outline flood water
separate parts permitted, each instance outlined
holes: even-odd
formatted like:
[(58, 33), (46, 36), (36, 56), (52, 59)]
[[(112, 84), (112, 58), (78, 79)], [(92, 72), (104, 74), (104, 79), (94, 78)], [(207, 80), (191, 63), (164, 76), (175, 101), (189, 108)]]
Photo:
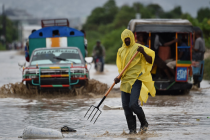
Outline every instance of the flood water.
[[(119, 90), (111, 94), (104, 102), (101, 106), (102, 113), (98, 120), (95, 124), (91, 123), (84, 118), (84, 116), (90, 105), (97, 105), (103, 96), (104, 95), (98, 95), (93, 98), (85, 97), (71, 97), (67, 98), (65, 95), (54, 98), (53, 97), (47, 98), (21, 98), (16, 97), (14, 98), (0, 98), (0, 124), (1, 128), (0, 133), (0, 140), (19, 140), (18, 136), (21, 136), (24, 128), (28, 126), (34, 126), (42, 128), (50, 128), (58, 130), (63, 126), (66, 125), (77, 130), (76, 133), (63, 134), (65, 139), (87, 139), (89, 140), (94, 139), (109, 140), (107, 139), (138, 140), (152, 140), (161, 139), (165, 140), (172, 139), (209, 139), (210, 135), (210, 88), (209, 81), (203, 81), (200, 87), (204, 89), (190, 91), (190, 94), (172, 95), (159, 95), (155, 97), (150, 97), (147, 103), (143, 107), (149, 124), (149, 128), (148, 132), (142, 135), (126, 135), (123, 131), (128, 132), (127, 126), (123, 110), (103, 110), (103, 105), (105, 104), (109, 106), (121, 106), (121, 100)], [(10, 83), (21, 82), (21, 72), (17, 66), (18, 61), (24, 61), (24, 56), (18, 55), (15, 52), (12, 51), (8, 52), (0, 52), (0, 63), (1, 67), (0, 72), (0, 86)], [(105, 65), (105, 73), (101, 74), (95, 72), (92, 67), (90, 74), (91, 77), (111, 85), (114, 77), (118, 75), (116, 66), (112, 65)], [(140, 127), (139, 121), (137, 126)]]

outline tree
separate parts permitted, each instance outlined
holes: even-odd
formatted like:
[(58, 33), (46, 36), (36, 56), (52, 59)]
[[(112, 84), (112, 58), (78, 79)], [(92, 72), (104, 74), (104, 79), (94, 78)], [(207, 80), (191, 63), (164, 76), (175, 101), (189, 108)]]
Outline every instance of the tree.
[(183, 13), (181, 16), (182, 19), (191, 19), (193, 17), (188, 13)]
[(132, 7), (135, 11), (136, 13), (140, 13), (141, 14), (141, 18), (152, 18), (152, 14), (148, 9), (144, 7), (144, 5), (138, 2), (134, 3)]
[(161, 6), (157, 4), (150, 4), (145, 8), (149, 11), (151, 11), (149, 12), (153, 15), (155, 15), (155, 17), (159, 18), (164, 12)]
[(145, 8), (144, 7), (143, 4), (139, 3), (140, 2), (136, 2), (132, 4), (134, 5), (132, 6), (136, 12), (137, 13), (139, 13), (141, 9)]
[(151, 18), (155, 17), (147, 8), (144, 8), (140, 9), (140, 11), (142, 20), (143, 19), (148, 18), (146, 19)]
[[(10, 42), (10, 43), (15, 40), (17, 40), (18, 36), (18, 32), (17, 34), (18, 31), (16, 27), (15, 27), (13, 22), (7, 18), (6, 19), (6, 42)], [(0, 35), (4, 34), (3, 33), (3, 30), (1, 26), (0, 31)], [(2, 25), (2, 18), (4, 17), (0, 16), (0, 25)]]
[(118, 11), (118, 9), (114, 0), (108, 0), (104, 5), (103, 7), (98, 7), (96, 8), (92, 11), (90, 16), (88, 16), (86, 24), (84, 26), (85, 29), (89, 28), (95, 30), (97, 30), (97, 27), (102, 24), (107, 24), (112, 23)]
[(180, 6), (178, 6), (176, 7), (172, 10), (168, 12), (162, 13), (164, 14), (160, 17), (162, 18), (181, 18), (182, 14), (182, 11)]
[(178, 17), (180, 17), (182, 14), (181, 6), (178, 6), (174, 8), (171, 12), (173, 14), (177, 16)]
[(98, 25), (102, 24), (104, 19), (104, 15), (105, 9), (101, 7), (96, 7), (98, 8), (95, 8), (92, 12), (90, 16), (88, 16), (86, 24), (85, 23), (84, 28), (91, 28), (92, 30), (91, 26), (92, 28), (93, 26), (93, 30), (96, 25)]
[(120, 28), (118, 27), (126, 26), (130, 20), (135, 18), (135, 13), (136, 15), (135, 9), (132, 7), (127, 6), (129, 5), (125, 5), (121, 7), (115, 18), (114, 23), (113, 23), (115, 28)]
[(200, 8), (197, 13), (197, 18), (199, 22), (202, 22), (205, 18), (209, 18), (210, 20), (210, 9), (208, 8)]
[(116, 4), (114, 0), (108, 0), (104, 5), (103, 7), (105, 11), (104, 18), (104, 22), (103, 23), (105, 24), (112, 23), (114, 19), (116, 14), (117, 14), (118, 10), (118, 6), (117, 8)]

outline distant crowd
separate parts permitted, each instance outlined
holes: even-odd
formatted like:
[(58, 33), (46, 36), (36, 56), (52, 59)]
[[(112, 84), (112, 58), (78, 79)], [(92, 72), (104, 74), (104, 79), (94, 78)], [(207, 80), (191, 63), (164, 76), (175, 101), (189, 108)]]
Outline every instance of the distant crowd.
[(6, 50), (22, 50), (24, 47), (24, 43), (22, 42), (17, 41), (10, 43), (6, 43)]

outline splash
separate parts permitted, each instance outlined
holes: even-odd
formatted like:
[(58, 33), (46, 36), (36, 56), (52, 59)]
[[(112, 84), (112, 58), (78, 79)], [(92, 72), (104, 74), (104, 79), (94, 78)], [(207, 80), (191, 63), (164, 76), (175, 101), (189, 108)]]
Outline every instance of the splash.
[(18, 83), (13, 83), (15, 84), (11, 83), (3, 85), (0, 89), (0, 96), (5, 96), (6, 98), (6, 95), (12, 95), (23, 94), (27, 94), (28, 92), (28, 90), (24, 84), (20, 82), (16, 82)]
[(148, 131), (150, 132), (146, 131), (148, 132), (142, 134), (139, 132), (135, 134), (129, 134), (127, 133), (123, 130), (122, 134), (118, 137), (122, 136), (120, 137), (131, 138), (146, 138), (153, 137), (157, 137), (161, 136), (154, 131)]
[(103, 134), (101, 135), (103, 136), (109, 136), (109, 132), (107, 131)]
[(141, 138), (145, 139), (143, 138), (147, 139), (146, 138), (154, 137), (158, 137), (161, 135), (159, 134), (158, 134), (154, 131), (149, 131), (149, 132), (147, 131), (146, 133), (142, 134), (141, 133), (131, 134), (126, 133), (124, 129), (123, 132), (120, 134), (109, 133), (107, 130), (104, 134), (98, 135), (95, 137), (105, 137), (120, 138)]
[(29, 88), (29, 90), (26, 86), (26, 85), (21, 82), (13, 83), (6, 84), (1, 87), (0, 88), (0, 98), (13, 97), (24, 97), (22, 98), (35, 97), (52, 98), (63, 97), (67, 96), (68, 97), (79, 96), (92, 97), (103, 94), (107, 91), (108, 87), (108, 85), (104, 83), (102, 83), (94, 79), (90, 79), (87, 85), (83, 86), (79, 88), (74, 88), (71, 90), (65, 90), (47, 91), (47, 90), (39, 92), (37, 88), (33, 89)]

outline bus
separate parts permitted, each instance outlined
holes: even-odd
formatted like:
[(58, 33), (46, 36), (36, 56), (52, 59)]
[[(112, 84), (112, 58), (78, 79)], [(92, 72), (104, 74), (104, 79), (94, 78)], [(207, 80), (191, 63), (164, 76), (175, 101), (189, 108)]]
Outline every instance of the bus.
[[(129, 23), (127, 28), (133, 32), (137, 41), (141, 35), (142, 45), (146, 46), (155, 51), (155, 55), (156, 55), (154, 64), (151, 72), (153, 79), (155, 82), (155, 86), (156, 90), (163, 90), (167, 91), (176, 90), (183, 91), (191, 89), (193, 83), (192, 60), (192, 49), (193, 31), (193, 27), (191, 23), (187, 20), (179, 19), (132, 19)], [(157, 45), (157, 38), (159, 43)]]

